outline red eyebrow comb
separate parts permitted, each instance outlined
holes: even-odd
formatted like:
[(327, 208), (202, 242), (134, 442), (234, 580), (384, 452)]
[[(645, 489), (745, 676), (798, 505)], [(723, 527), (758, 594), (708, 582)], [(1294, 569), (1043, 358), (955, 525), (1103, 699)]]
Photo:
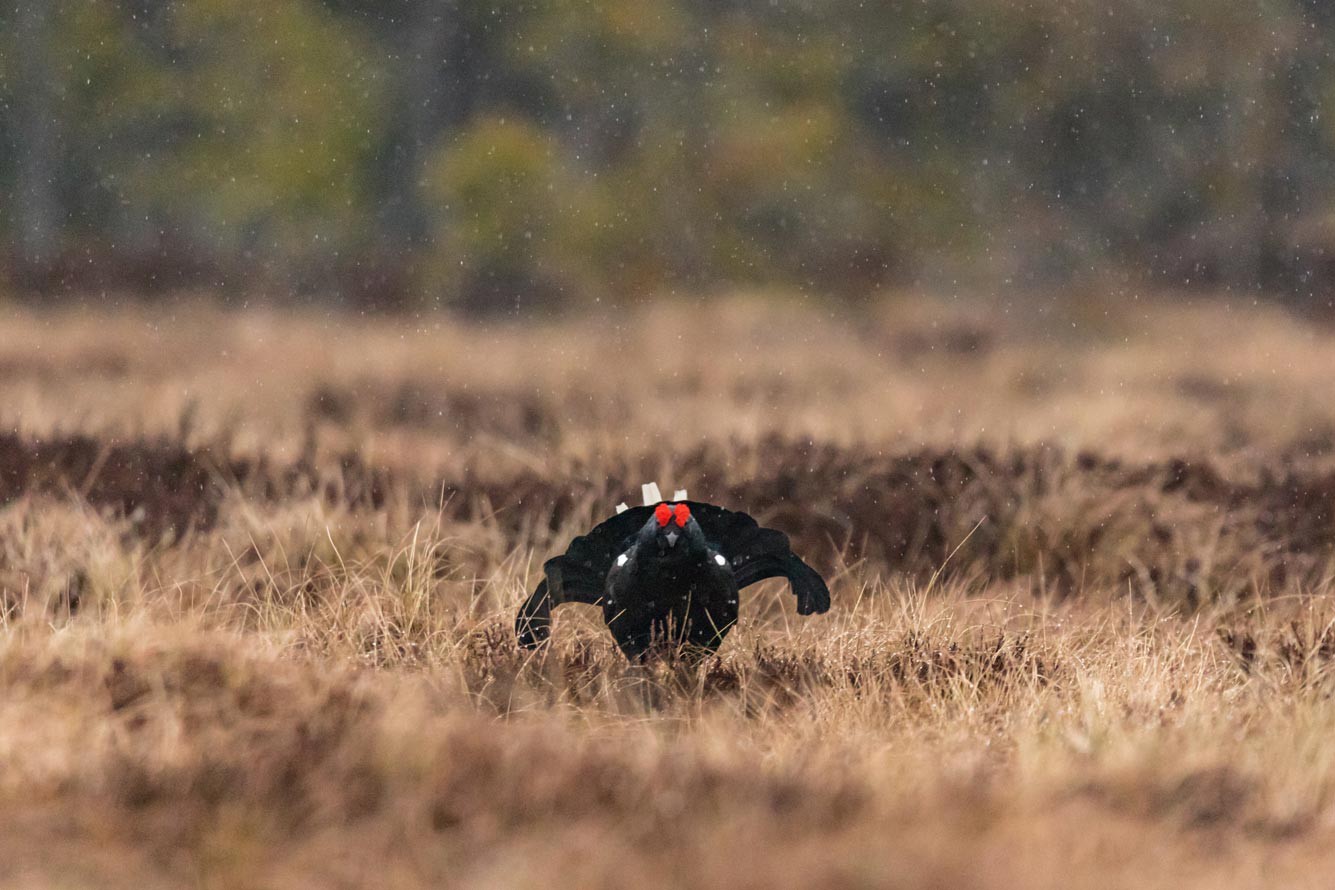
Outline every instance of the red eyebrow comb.
[(675, 508), (674, 513), (675, 520), (677, 525), (684, 528), (691, 515), (689, 507), (684, 503), (678, 503)]
[(655, 508), (654, 515), (659, 527), (665, 527), (672, 517), (673, 513), (672, 509), (667, 503), (661, 503)]

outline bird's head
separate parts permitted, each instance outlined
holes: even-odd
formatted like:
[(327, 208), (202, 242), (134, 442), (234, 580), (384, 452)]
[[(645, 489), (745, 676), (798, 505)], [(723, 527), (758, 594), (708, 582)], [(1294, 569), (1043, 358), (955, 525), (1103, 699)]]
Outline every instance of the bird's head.
[(664, 502), (658, 504), (638, 536), (641, 550), (670, 561), (687, 560), (703, 543), (703, 534), (686, 503), (671, 504)]

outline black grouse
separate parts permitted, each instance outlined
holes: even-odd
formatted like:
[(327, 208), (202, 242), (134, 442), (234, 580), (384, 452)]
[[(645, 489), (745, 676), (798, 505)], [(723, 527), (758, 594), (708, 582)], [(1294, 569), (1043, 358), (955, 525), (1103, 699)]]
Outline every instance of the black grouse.
[(601, 604), (605, 620), (622, 652), (630, 659), (638, 659), (657, 644), (705, 655), (717, 650), (738, 618), (738, 590), (769, 577), (787, 577), (802, 615), (825, 613), (830, 607), (829, 590), (820, 575), (793, 553), (785, 533), (760, 526), (750, 515), (709, 504), (682, 499), (626, 509), (571, 542), (567, 552), (544, 563), (545, 577), (519, 611), (515, 625), (520, 645), (535, 649), (550, 636), (551, 607), (565, 603)]

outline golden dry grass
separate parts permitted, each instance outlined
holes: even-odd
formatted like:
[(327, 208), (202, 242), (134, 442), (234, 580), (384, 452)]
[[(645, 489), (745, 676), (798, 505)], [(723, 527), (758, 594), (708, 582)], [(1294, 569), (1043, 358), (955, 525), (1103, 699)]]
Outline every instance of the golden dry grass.
[[(4, 312), (0, 334), (0, 732), (0, 885), (20, 887), (639, 886), (812, 887), (1325, 887), (1335, 866), (1335, 601), (1331, 597), (1335, 509), (1335, 334), (1256, 307), (1102, 304), (1030, 325), (1031, 308), (987, 311), (909, 300), (854, 317), (792, 303), (775, 316), (742, 296), (710, 304), (664, 306), (605, 319), (504, 328), (212, 310)], [(698, 668), (626, 665), (588, 610), (560, 610), (552, 649), (536, 657), (513, 647), (510, 618), (545, 558), (648, 479), (746, 509), (786, 531), (832, 581), (832, 613), (798, 620), (785, 589), (770, 582), (743, 595), (743, 621), (717, 657)]]

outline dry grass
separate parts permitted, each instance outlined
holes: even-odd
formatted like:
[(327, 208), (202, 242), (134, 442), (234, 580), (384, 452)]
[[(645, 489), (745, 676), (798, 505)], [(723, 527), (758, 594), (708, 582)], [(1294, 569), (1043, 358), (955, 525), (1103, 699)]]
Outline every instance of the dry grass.
[[(1335, 861), (1335, 600), (1331, 597), (1335, 512), (1335, 336), (1266, 310), (1179, 306), (1098, 308), (1033, 329), (995, 315), (912, 301), (853, 318), (793, 305), (776, 318), (737, 298), (707, 307), (662, 307), (612, 320), (500, 329), (245, 313), (6, 313), (0, 325), (0, 621), (0, 884), (19, 887), (823, 886), (904, 888), (1326, 886)], [(551, 651), (536, 657), (514, 648), (509, 620), (544, 558), (648, 479), (746, 509), (786, 530), (833, 582), (833, 612), (801, 621), (773, 581), (747, 592), (741, 627), (705, 666), (628, 667), (588, 610), (561, 611)]]

